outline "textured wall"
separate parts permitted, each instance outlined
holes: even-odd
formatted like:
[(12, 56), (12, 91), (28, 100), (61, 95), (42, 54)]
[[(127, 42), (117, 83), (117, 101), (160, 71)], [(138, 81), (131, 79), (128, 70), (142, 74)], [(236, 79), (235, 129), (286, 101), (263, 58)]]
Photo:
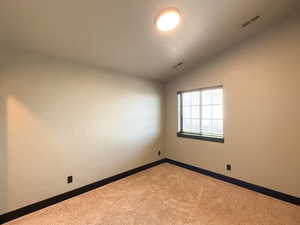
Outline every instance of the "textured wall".
[[(1, 122), (5, 121), (6, 125), (4, 129), (6, 146), (0, 150), (6, 155), (5, 165), (1, 164), (7, 171), (1, 176), (7, 190), (5, 211), (9, 211), (56, 195), (159, 159), (156, 152), (162, 149), (161, 131), (162, 107), (162, 97), (161, 86), (155, 82), (113, 74), (48, 58), (26, 54), (12, 54), (4, 57), (6, 61), (1, 61), (0, 84), (0, 95), (5, 103), (4, 113), (1, 113)], [(74, 184), (66, 184), (66, 178), (69, 174), (74, 176)]]
[[(300, 141), (300, 101), (300, 91), (299, 87), (300, 81), (300, 17), (293, 17), (286, 22), (232, 48), (212, 59), (207, 61), (188, 73), (170, 81), (166, 86), (166, 99), (167, 103), (166, 110), (167, 125), (166, 132), (166, 146), (167, 156), (173, 159), (237, 178), (300, 197)], [(180, 138), (176, 138), (177, 124), (176, 92), (182, 90), (220, 85), (224, 85), (225, 109), (225, 120), (224, 124), (225, 140), (224, 144)], [(225, 163), (232, 163), (232, 172), (225, 172)]]

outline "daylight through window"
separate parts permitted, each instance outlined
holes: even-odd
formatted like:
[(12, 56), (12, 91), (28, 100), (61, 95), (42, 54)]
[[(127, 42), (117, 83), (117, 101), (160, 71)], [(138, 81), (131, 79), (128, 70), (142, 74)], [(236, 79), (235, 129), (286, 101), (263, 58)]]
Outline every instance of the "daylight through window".
[(178, 136), (185, 137), (194, 137), (200, 139), (204, 139), (213, 141), (224, 142), (223, 127), (223, 89), (220, 85), (220, 87), (200, 89), (191, 91), (178, 92)]

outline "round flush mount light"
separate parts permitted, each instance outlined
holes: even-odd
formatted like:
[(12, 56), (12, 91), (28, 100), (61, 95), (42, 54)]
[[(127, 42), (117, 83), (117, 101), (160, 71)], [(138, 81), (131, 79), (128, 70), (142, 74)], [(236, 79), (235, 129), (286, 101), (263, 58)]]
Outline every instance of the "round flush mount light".
[(174, 8), (167, 8), (162, 10), (161, 10), (155, 20), (155, 24), (157, 28), (161, 31), (165, 31), (164, 32), (173, 30), (174, 29), (179, 25), (180, 21), (180, 13), (178, 9)]

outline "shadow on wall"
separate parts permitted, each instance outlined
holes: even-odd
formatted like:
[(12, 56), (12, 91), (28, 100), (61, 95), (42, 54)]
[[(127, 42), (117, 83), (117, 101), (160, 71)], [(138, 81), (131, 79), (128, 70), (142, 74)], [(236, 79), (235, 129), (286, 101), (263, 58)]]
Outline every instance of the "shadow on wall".
[(0, 96), (0, 215), (4, 213), (6, 208), (6, 202), (7, 194), (6, 196), (7, 190), (7, 184), (6, 171), (7, 167), (6, 162), (7, 164), (6, 155), (7, 144), (6, 141), (6, 132), (7, 128), (6, 123), (6, 100), (5, 98)]

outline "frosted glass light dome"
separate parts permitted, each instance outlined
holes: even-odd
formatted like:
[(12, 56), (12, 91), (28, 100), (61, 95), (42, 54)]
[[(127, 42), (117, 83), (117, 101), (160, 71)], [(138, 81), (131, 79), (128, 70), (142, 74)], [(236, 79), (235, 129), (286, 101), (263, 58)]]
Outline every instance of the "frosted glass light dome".
[(168, 9), (161, 10), (159, 14), (156, 19), (156, 25), (159, 30), (164, 32), (173, 30), (174, 29), (179, 25), (180, 21), (180, 14), (178, 9), (174, 8), (166, 8)]

